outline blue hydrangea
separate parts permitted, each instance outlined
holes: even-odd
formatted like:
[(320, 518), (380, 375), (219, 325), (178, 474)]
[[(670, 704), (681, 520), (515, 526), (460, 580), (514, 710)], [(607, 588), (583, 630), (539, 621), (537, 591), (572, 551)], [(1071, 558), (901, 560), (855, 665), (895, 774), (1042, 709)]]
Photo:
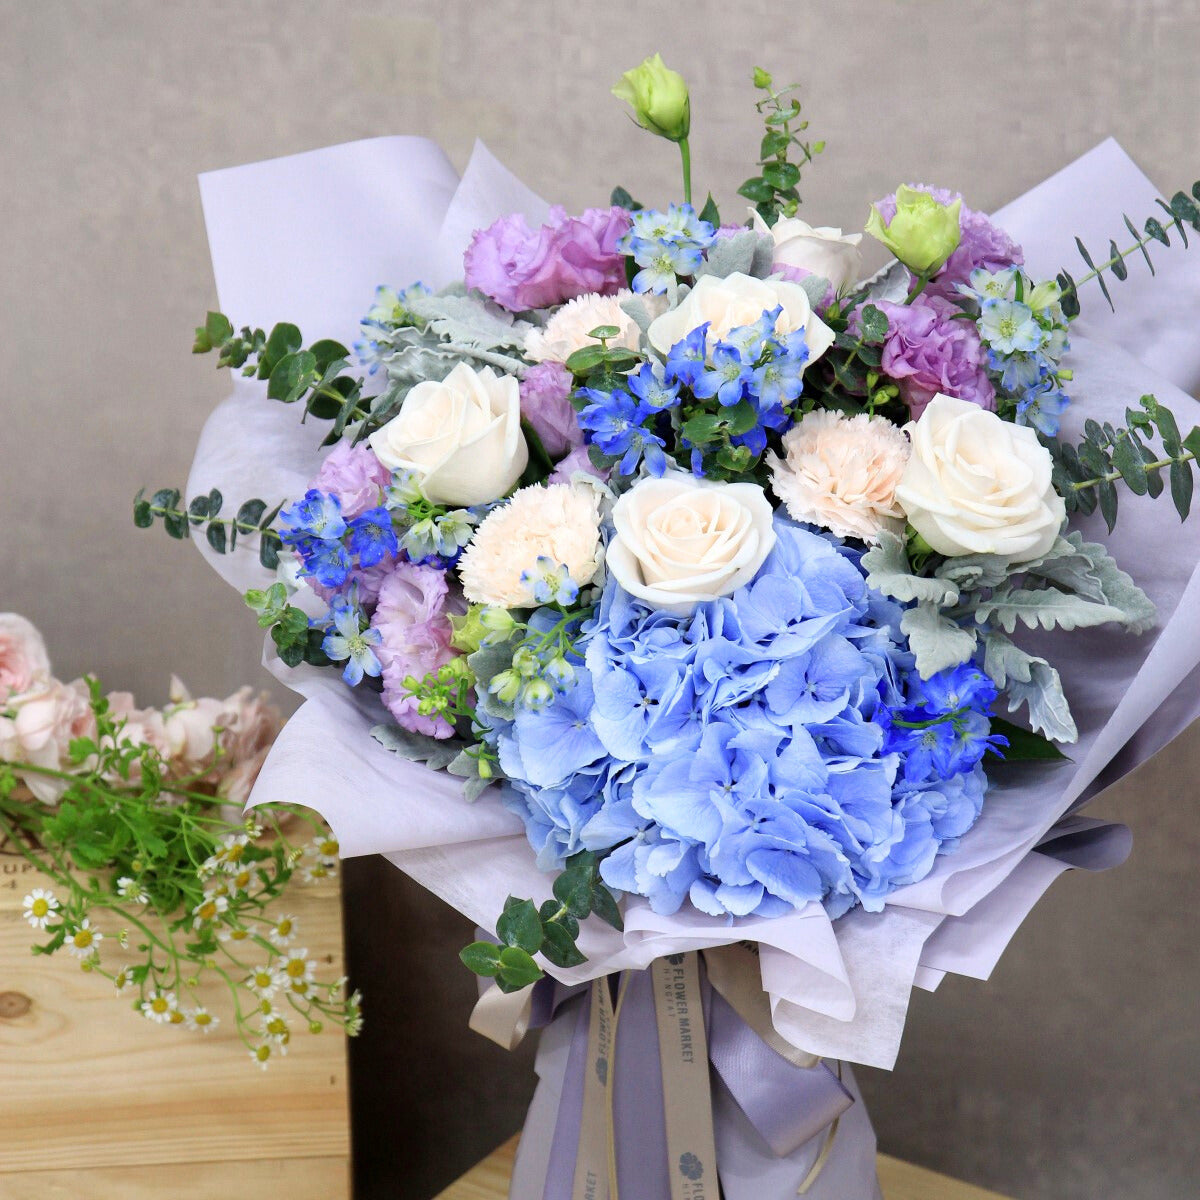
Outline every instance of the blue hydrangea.
[[(974, 666), (921, 681), (899, 624), (903, 609), (868, 589), (856, 550), (777, 516), (777, 544), (755, 578), (731, 597), (701, 604), (686, 618), (651, 610), (608, 579), (596, 616), (580, 637), (587, 668), (543, 709), (492, 722), (509, 807), (522, 816), (542, 867), (552, 868), (582, 848), (605, 852), (601, 874), (610, 887), (646, 896), (656, 912), (674, 912), (685, 900), (713, 915), (776, 915), (817, 900), (835, 917), (858, 903), (877, 911), (892, 890), (927, 875), (938, 853), (968, 830), (980, 811), (985, 786), (980, 757), (993, 742), (986, 714), (996, 690)], [(934, 738), (910, 736), (938, 727)]]

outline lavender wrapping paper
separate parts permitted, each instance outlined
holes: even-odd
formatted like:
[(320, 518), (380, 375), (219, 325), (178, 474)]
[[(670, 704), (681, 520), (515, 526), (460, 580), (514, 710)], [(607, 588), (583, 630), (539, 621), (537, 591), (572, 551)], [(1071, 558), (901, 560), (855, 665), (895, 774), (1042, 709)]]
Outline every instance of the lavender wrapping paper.
[[(1070, 764), (1049, 770), (1014, 771), (990, 792), (981, 821), (925, 880), (894, 893), (882, 914), (854, 911), (833, 925), (815, 903), (785, 918), (728, 923), (692, 912), (660, 917), (637, 897), (627, 901), (625, 937), (590, 922), (581, 941), (587, 964), (555, 975), (569, 984), (621, 969), (639, 969), (661, 956), (749, 938), (760, 943), (762, 979), (780, 1035), (816, 1054), (884, 1067), (893, 1066), (913, 985), (935, 986), (948, 970), (985, 978), (1024, 916), (1056, 875), (1071, 865), (1104, 865), (1119, 857), (1128, 835), (1119, 829), (1077, 834), (1069, 858), (1036, 850), (1062, 817), (1167, 742), (1200, 712), (1200, 535), (1176, 523), (1168, 504), (1126, 498), (1110, 547), (1160, 607), (1159, 628), (1137, 638), (1104, 629), (1055, 636), (1050, 658), (1059, 667), (1082, 734)], [(387, 137), (202, 176), (201, 186), (221, 306), (236, 324), (292, 319), (311, 337), (333, 335), (348, 343), (377, 283), (445, 283), (456, 274), (469, 231), (513, 210), (537, 221), (546, 207), (479, 146), (460, 182), (437, 147), (420, 139)], [(307, 700), (279, 738), (255, 789), (252, 803), (286, 800), (308, 804), (330, 821), (347, 855), (379, 852), (476, 922), (489, 929), (509, 892), (548, 899), (551, 879), (537, 870), (519, 821), (488, 794), (470, 806), (454, 779), (397, 759), (371, 740), (368, 729), (385, 716), (373, 697), (351, 694), (331, 672), (283, 669), (267, 655), (268, 667)], [(1145, 391), (1155, 391), (1187, 427), (1200, 421), (1200, 406), (1181, 389), (1200, 381), (1200, 343), (1190, 336), (1200, 295), (1200, 249), (1158, 250), (1159, 279), (1141, 282), (1135, 262), (1116, 317), (1106, 314), (1100, 293), (1085, 294), (1085, 316), (1076, 326), (1069, 432), (1089, 416), (1116, 420)], [(296, 411), (265, 399), (262, 385), (241, 378), (205, 427), (189, 483), (189, 495), (217, 486), (233, 502), (254, 494), (270, 501), (300, 495), (320, 464), (320, 427), (300, 425)], [(1070, 257), (1075, 232), (1098, 244), (1120, 229), (1123, 209), (1138, 219), (1153, 210), (1154, 189), (1114, 142), (1107, 142), (1000, 213), (1001, 222), (1024, 244), (1034, 273), (1051, 273)], [(262, 586), (266, 578), (251, 554), (215, 558), (213, 566), (237, 587)]]

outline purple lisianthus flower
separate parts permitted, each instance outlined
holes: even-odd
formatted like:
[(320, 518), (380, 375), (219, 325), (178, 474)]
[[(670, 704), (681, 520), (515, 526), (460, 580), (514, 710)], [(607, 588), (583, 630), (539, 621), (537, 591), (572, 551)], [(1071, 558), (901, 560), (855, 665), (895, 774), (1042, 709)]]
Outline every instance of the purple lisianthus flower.
[(587, 445), (579, 445), (572, 449), (557, 465), (547, 481), (550, 484), (562, 483), (567, 484), (572, 483), (574, 475), (579, 472), (588, 474), (604, 482), (608, 480), (611, 472), (597, 467), (591, 460)]
[(531, 425), (549, 455), (556, 460), (583, 443), (583, 435), (575, 411), (568, 398), (572, 388), (572, 376), (561, 363), (546, 361), (530, 367), (520, 385), (520, 405), (522, 417)]
[(350, 520), (379, 505), (384, 491), (391, 481), (391, 473), (366, 444), (352, 445), (348, 440), (338, 443), (324, 460), (311, 488), (337, 496), (343, 517)]
[(587, 209), (577, 217), (568, 216), (561, 206), (551, 208), (548, 223), (533, 231), (521, 213), (503, 217), (484, 230), (476, 231), (464, 257), (465, 282), (513, 312), (555, 305), (587, 293), (613, 294), (625, 285), (624, 255), (617, 250), (617, 243), (629, 228), (630, 214), (620, 207)]
[(976, 404), (989, 411), (995, 411), (995, 389), (985, 370), (986, 355), (974, 321), (954, 318), (960, 311), (956, 305), (939, 297), (921, 295), (910, 305), (881, 301), (874, 302), (887, 316), (889, 327), (882, 353), (882, 371), (899, 384), (902, 396), (914, 419), (919, 418), (928, 403), (938, 392)]
[(403, 683), (410, 675), (419, 680), (449, 662), (456, 654), (450, 643), (452, 632), (448, 614), (449, 591), (445, 574), (435, 568), (399, 561), (379, 589), (378, 604), (370, 626), (380, 634), (381, 641), (374, 649), (382, 665), (383, 703), (400, 726), (411, 731), (441, 739), (451, 737), (454, 727), (442, 716), (429, 716), (419, 713), (417, 700)]
[[(927, 295), (953, 298), (957, 297), (956, 284), (968, 282), (972, 269), (981, 268), (993, 273), (1024, 263), (1023, 250), (1004, 230), (993, 224), (986, 215), (963, 205), (960, 212), (961, 241), (927, 289)], [(959, 192), (913, 183), (911, 187), (929, 194), (941, 205), (948, 205), (961, 198)], [(886, 224), (890, 224), (897, 211), (894, 192), (874, 204)]]

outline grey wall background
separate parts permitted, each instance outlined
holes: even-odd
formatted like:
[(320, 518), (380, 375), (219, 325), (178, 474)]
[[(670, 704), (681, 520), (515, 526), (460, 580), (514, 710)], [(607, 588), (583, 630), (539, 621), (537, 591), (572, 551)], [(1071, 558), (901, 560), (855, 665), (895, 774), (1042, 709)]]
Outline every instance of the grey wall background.
[[(814, 133), (830, 147), (804, 184), (807, 217), (858, 229), (870, 200), (907, 178), (955, 185), (980, 209), (994, 208), (1112, 133), (1165, 190), (1200, 176), (1200, 7), (1191, 0), (1063, 0), (732, 3), (376, 2), (164, 3), (160, 0), (0, 0), (0, 608), (26, 612), (44, 628), (61, 674), (97, 670), (107, 682), (162, 701), (172, 669), (199, 691), (220, 692), (257, 680), (258, 633), (238, 599), (190, 550), (131, 527), (128, 502), (138, 485), (183, 482), (199, 427), (226, 387), (207, 361), (189, 357), (191, 328), (214, 301), (195, 173), (385, 132), (432, 135), (461, 167), (476, 135), (541, 194), (573, 207), (602, 202), (617, 181), (652, 203), (673, 197), (677, 167), (672, 148), (639, 134), (606, 93), (617, 74), (656, 48), (693, 83), (696, 179), (727, 203), (752, 162), (758, 129), (747, 78), (756, 62), (803, 82)], [(883, 1148), (1028, 1200), (1165, 1200), (1194, 1195), (1200, 1172), (1197, 899), (1197, 730), (1094, 806), (1136, 826), (1133, 861), (1108, 877), (1064, 879), (1037, 909), (988, 984), (950, 979), (935, 997), (918, 992), (898, 1070), (864, 1078)], [(429, 1195), (517, 1125), (530, 1074), (464, 1030), (471, 985), (453, 964), (462, 924), (380, 863), (351, 871), (347, 894), (351, 951), (373, 1023), (355, 1061), (361, 1196)], [(393, 1032), (402, 1006), (416, 1015), (417, 1041)]]

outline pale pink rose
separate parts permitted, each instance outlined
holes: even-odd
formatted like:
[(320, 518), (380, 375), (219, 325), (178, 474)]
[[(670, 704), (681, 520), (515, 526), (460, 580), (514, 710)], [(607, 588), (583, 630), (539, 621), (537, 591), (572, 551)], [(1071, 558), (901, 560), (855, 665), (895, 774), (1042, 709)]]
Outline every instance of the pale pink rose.
[(173, 676), (169, 693), (170, 703), (163, 713), (168, 758), (176, 768), (176, 773), (183, 774), (199, 771), (211, 764), (216, 750), (217, 731), (224, 728), (225, 710), (221, 701), (211, 698), (193, 699), (188, 690), (177, 677)]
[(222, 743), (225, 753), (218, 765), (220, 777), (217, 783), (218, 795), (235, 805), (243, 808), (282, 724), (281, 714), (266, 692), (255, 693), (250, 687), (244, 687), (225, 701), (227, 721)]
[(30, 621), (16, 613), (0, 613), (0, 701), (12, 694), (27, 692), (50, 678), (51, 667), (42, 636)]
[[(75, 738), (96, 737), (96, 722), (90, 706), (87, 687), (81, 679), (68, 684), (49, 678), (24, 694), (9, 697), (6, 706), (7, 715), (0, 718), (0, 758), (10, 762), (55, 770), (66, 769), (70, 744)], [(66, 781), (17, 770), (34, 796), (43, 803), (56, 803), (66, 787)]]
[(134, 696), (127, 692), (112, 692), (107, 697), (110, 713), (123, 724), (117, 740), (137, 747), (150, 746), (165, 758), (168, 754), (168, 742), (162, 713), (155, 709), (141, 709), (137, 707)]

